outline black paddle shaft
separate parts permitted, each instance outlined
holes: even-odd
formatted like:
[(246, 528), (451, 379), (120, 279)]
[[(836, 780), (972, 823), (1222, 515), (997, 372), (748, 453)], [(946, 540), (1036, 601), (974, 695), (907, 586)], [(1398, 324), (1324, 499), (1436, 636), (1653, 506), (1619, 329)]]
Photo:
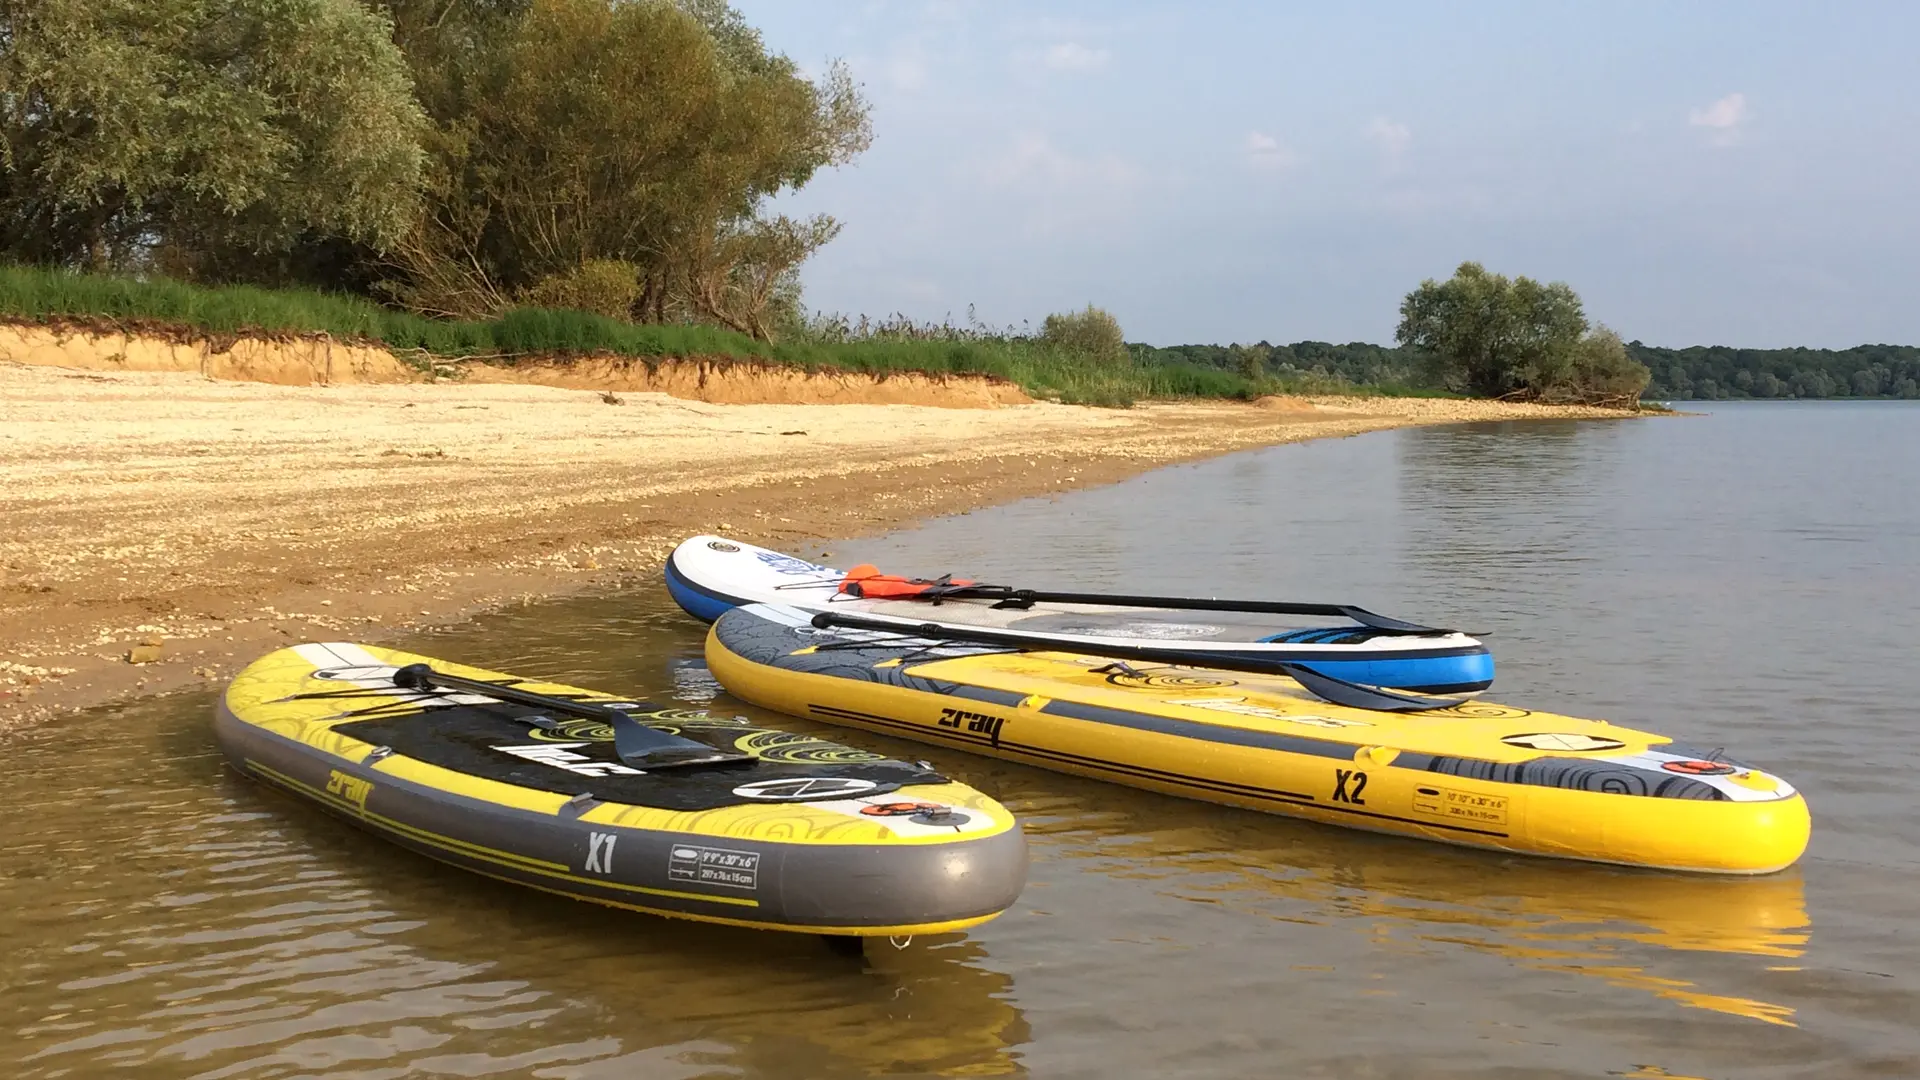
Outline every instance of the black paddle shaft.
[(977, 643), (1030, 651), (1045, 650), (1157, 664), (1281, 675), (1294, 679), (1307, 691), (1331, 703), (1353, 708), (1387, 712), (1415, 712), (1455, 707), (1459, 702), (1366, 686), (1323, 674), (1294, 661), (1264, 661), (1168, 648), (1100, 644), (1021, 631), (1005, 631), (931, 623), (915, 624), (822, 612), (811, 617), (812, 626), (823, 629), (835, 627), (888, 632), (911, 638)]
[(396, 686), (421, 692), (456, 691), (606, 723), (613, 730), (615, 755), (629, 767), (647, 770), (752, 761), (754, 756), (739, 751), (719, 748), (642, 724), (624, 710), (607, 705), (552, 696), (490, 682), (446, 674), (423, 662), (398, 668), (392, 677)]
[(923, 596), (934, 602), (956, 599), (986, 599), (999, 601), (998, 607), (1025, 608), (1037, 603), (1054, 603), (1295, 615), (1342, 617), (1382, 633), (1414, 635), (1438, 635), (1455, 632), (1384, 616), (1354, 605), (1230, 600), (1048, 591), (992, 585), (949, 585), (931, 590)]

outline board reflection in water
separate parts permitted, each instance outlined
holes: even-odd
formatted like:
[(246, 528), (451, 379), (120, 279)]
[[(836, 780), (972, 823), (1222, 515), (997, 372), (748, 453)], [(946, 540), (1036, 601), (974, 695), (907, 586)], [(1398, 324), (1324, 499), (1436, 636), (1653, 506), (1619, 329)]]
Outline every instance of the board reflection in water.
[(1087, 864), (1086, 873), (1142, 883), (1171, 900), (1209, 905), (1242, 915), (1342, 930), (1439, 959), (1456, 947), (1498, 957), (1535, 971), (1600, 979), (1678, 1003), (1776, 1023), (1791, 1023), (1793, 1008), (1741, 995), (1752, 988), (1735, 967), (1721, 985), (1703, 985), (1673, 953), (1704, 952), (1787, 961), (1803, 955), (1812, 930), (1800, 871), (1750, 878), (1671, 874), (1470, 852), (1388, 837), (1342, 835), (1343, 830), (1181, 805), (1090, 807), (1098, 792), (1076, 790), (1064, 798), (1053, 781), (1024, 783), (1008, 775), (999, 790), (1026, 822), (1036, 863)]

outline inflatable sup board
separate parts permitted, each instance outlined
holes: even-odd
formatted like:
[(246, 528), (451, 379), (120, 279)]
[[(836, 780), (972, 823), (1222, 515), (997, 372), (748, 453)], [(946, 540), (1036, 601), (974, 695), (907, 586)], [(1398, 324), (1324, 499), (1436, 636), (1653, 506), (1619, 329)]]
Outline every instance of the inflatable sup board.
[(733, 696), (788, 713), (1169, 793), (1357, 828), (1503, 851), (1667, 869), (1736, 874), (1770, 873), (1792, 864), (1804, 851), (1811, 827), (1804, 800), (1786, 780), (1721, 756), (1631, 728), (1484, 702), (1427, 700), (1419, 712), (1338, 705), (1327, 699), (1371, 692), (1322, 679), (1142, 664), (1064, 652), (1016, 651), (935, 638), (815, 625), (822, 615), (790, 607), (751, 605), (724, 613), (710, 630), (705, 652), (712, 674)]
[(908, 935), (964, 928), (990, 919), (1011, 905), (1023, 888), (1027, 859), (1023, 833), (1008, 811), (981, 793), (920, 766), (820, 740), (689, 710), (666, 709), (367, 645), (332, 643), (288, 647), (254, 662), (235, 677), (216, 708), (216, 740), (235, 769), (415, 851), (484, 875), (615, 907), (739, 926), (843, 936)]
[[(1345, 605), (1044, 593), (944, 578), (926, 581), (881, 574), (871, 566), (842, 571), (732, 539), (702, 534), (681, 542), (666, 562), (665, 575), (670, 594), (687, 613), (710, 623), (728, 609), (747, 603), (767, 603), (901, 620), (901, 624), (992, 628), (1038, 635), (1099, 655), (1120, 648), (1151, 650), (1164, 662), (1205, 664), (1211, 661), (1266, 664), (1276, 673), (1293, 663), (1355, 683), (1465, 698), (1486, 690), (1493, 680), (1494, 661), (1483, 642), (1458, 632), (1409, 623)], [(1302, 620), (1302, 615), (1342, 618), (1346, 625), (1332, 626)]]

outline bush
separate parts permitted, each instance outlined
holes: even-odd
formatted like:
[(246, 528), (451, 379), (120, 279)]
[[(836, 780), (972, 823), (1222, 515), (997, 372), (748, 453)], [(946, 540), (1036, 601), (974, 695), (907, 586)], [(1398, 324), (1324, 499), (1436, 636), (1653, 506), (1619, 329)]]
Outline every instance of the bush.
[(1120, 325), (1110, 313), (1089, 304), (1082, 312), (1048, 314), (1043, 323), (1041, 340), (1046, 344), (1102, 365), (1115, 367), (1130, 366), (1131, 360)]
[(547, 276), (521, 294), (520, 302), (532, 307), (581, 311), (621, 320), (630, 319), (641, 292), (638, 269), (633, 263), (609, 259), (590, 259), (568, 272)]
[(1584, 338), (1574, 350), (1572, 361), (1572, 381), (1575, 389), (1584, 399), (1604, 401), (1636, 400), (1649, 384), (1651, 373), (1647, 367), (1630, 356), (1620, 335), (1601, 324)]
[(1242, 346), (1237, 344), (1230, 347), (1236, 358), (1236, 365), (1240, 375), (1251, 382), (1258, 382), (1264, 377), (1266, 369), (1265, 360), (1270, 347), (1256, 346)]

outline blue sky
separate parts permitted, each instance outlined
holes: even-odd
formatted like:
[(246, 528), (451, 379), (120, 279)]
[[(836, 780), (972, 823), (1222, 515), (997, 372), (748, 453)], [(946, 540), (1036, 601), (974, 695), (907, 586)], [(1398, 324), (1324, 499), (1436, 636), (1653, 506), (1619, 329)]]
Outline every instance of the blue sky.
[(808, 305), (829, 311), (962, 318), (971, 302), (985, 321), (1009, 325), (1091, 302), (1113, 311), (1134, 341), (1181, 342), (1390, 340), (1403, 294), (1471, 258), (1500, 272), (1567, 281), (1584, 297), (1590, 317), (1653, 345), (1834, 346), (1920, 342), (1920, 4), (1628, 3), (1270, 4), (735, 1), (772, 47), (816, 71), (834, 57), (848, 61), (873, 103), (873, 149), (782, 201), (783, 210), (834, 213), (846, 228), (805, 270)]

